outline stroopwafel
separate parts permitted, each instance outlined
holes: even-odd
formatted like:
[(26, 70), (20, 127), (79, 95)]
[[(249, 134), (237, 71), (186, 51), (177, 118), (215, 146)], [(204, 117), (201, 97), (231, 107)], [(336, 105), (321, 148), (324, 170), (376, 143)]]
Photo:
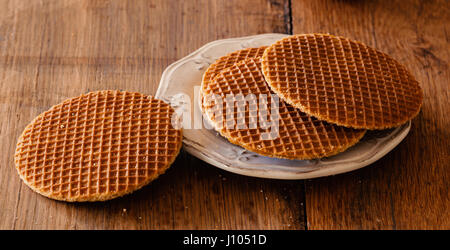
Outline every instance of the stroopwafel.
[(342, 126), (364, 129), (384, 129), (398, 126), (408, 121), (418, 114), (422, 103), (423, 93), (418, 83), (405, 67), (387, 55), (363, 44), (346, 38), (323, 34), (304, 34), (291, 36), (278, 41), (267, 48), (262, 57), (262, 72), (271, 89), (284, 100), (302, 111), (319, 119)]
[(15, 154), (15, 165), (22, 180), (33, 190), (50, 198), (67, 201), (104, 201), (130, 193), (144, 186), (166, 171), (175, 159), (182, 145), (182, 131), (173, 127), (172, 122), (174, 111), (169, 105), (152, 97), (136, 93), (116, 91), (98, 91), (72, 98), (54, 106), (34, 119), (25, 129), (18, 142)]

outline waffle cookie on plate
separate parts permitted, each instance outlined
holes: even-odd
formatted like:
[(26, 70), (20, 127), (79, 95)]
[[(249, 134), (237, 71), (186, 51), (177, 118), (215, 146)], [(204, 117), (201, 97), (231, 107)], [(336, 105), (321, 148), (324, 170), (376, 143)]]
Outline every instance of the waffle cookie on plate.
[(262, 71), (271, 89), (284, 100), (302, 111), (319, 119), (343, 126), (365, 129), (384, 129), (400, 126), (415, 117), (419, 112), (422, 102), (423, 94), (419, 84), (412, 75), (405, 67), (389, 56), (363, 44), (346, 38), (323, 34), (305, 34), (291, 36), (277, 41), (266, 49), (262, 58)]
[[(334, 125), (319, 120), (304, 113), (281, 100), (278, 105), (278, 121), (276, 134), (271, 138), (269, 137), (270, 129), (268, 125), (266, 129), (258, 124), (259, 116), (265, 107), (264, 112), (272, 109), (271, 97), (272, 93), (262, 74), (261, 69), (260, 59), (248, 59), (228, 68), (217, 74), (213, 81), (209, 81), (202, 89), (204, 112), (217, 131), (231, 142), (259, 154), (272, 157), (292, 159), (309, 159), (330, 156), (343, 151), (358, 142), (364, 134), (365, 130), (352, 129)], [(252, 94), (258, 97), (262, 95), (268, 96), (266, 106), (254, 105), (253, 107), (247, 106), (245, 111), (240, 113), (235, 108), (233, 114), (227, 116), (226, 105), (218, 105), (218, 101), (210, 99), (214, 94), (224, 99), (227, 95), (236, 97), (232, 102), (239, 102), (238, 98)], [(240, 114), (247, 125), (245, 128), (240, 128), (236, 121)], [(252, 121), (256, 126), (252, 127)], [(265, 133), (267, 137), (263, 138)]]

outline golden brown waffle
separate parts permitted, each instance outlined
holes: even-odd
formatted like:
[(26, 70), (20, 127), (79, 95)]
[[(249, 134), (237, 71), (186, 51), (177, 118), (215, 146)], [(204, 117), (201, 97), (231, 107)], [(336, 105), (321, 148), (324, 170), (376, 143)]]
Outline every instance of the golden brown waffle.
[(137, 93), (114, 91), (100, 91), (86, 94), (64, 101), (36, 117), (25, 129), (18, 141), (15, 156), (15, 164), (21, 178), (33, 190), (43, 195), (57, 200), (74, 201), (103, 201), (127, 194), (144, 186), (166, 171), (178, 155), (182, 142), (182, 131), (172, 127), (172, 117), (174, 110), (167, 104), (162, 101)]
[(422, 101), (422, 91), (418, 83), (405, 67), (387, 55), (365, 45), (346, 38), (323, 34), (304, 34), (291, 36), (278, 41), (269, 47), (265, 52), (262, 58), (262, 71), (271, 89), (285, 101), (307, 113), (319, 119), (339, 125), (356, 128), (371, 129), (384, 129), (401, 125), (416, 116), (420, 109)]
[(267, 46), (263, 46), (258, 48), (248, 48), (236, 51), (229, 54), (218, 59), (208, 67), (208, 69), (204, 72), (201, 85), (201, 90), (200, 95), (202, 95), (203, 90), (204, 86), (210, 83), (216, 75), (226, 68), (230, 67), (239, 62), (251, 58), (258, 58), (262, 56)]
[(234, 65), (239, 62), (251, 58), (258, 58), (262, 56), (267, 46), (263, 46), (258, 48), (248, 48), (236, 51), (229, 54), (218, 59), (210, 65), (203, 75), (202, 82), (202, 86), (209, 84), (210, 80), (211, 82), (215, 76), (223, 70)]
[[(246, 104), (245, 120), (248, 125), (246, 129), (241, 129), (236, 126), (227, 127), (226, 123), (237, 121), (237, 108), (232, 116), (216, 116), (222, 108), (222, 114), (226, 114), (226, 105), (218, 106), (211, 96), (217, 95), (225, 99), (228, 94), (236, 95), (241, 94), (245, 96), (253, 93), (257, 97), (262, 94), (269, 95), (273, 94), (265, 81), (260, 69), (260, 59), (248, 59), (224, 70), (211, 81), (205, 85), (204, 98), (204, 111), (217, 131), (231, 142), (249, 150), (265, 156), (292, 159), (309, 159), (325, 157), (334, 155), (345, 150), (359, 141), (365, 133), (365, 131), (338, 126), (318, 120), (302, 112), (279, 99), (279, 118), (278, 137), (270, 139), (264, 138), (260, 135), (269, 131), (259, 125), (255, 128), (251, 127), (249, 121), (254, 121), (260, 119), (250, 112), (250, 105)], [(271, 106), (271, 99), (267, 98), (267, 106), (269, 111)], [(262, 111), (258, 108), (258, 112)]]

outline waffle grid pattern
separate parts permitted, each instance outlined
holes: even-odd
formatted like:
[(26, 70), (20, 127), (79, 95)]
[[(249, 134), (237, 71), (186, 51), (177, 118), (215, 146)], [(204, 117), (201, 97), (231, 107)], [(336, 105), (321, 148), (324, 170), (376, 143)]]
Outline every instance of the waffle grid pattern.
[(267, 47), (263, 46), (258, 48), (248, 48), (236, 51), (229, 54), (218, 59), (212, 64), (208, 68), (205, 72), (203, 76), (202, 83), (202, 87), (210, 83), (218, 73), (227, 68), (232, 66), (237, 63), (244, 60), (252, 58), (258, 58), (262, 56), (264, 52)]
[[(260, 127), (255, 128), (239, 129), (235, 127), (227, 127), (226, 123), (235, 123), (228, 118), (235, 119), (238, 115), (237, 109), (232, 116), (223, 118), (214, 116), (217, 114), (226, 114), (226, 106), (215, 105), (214, 98), (206, 102), (206, 97), (203, 102), (204, 111), (217, 130), (232, 143), (239, 145), (249, 150), (266, 156), (293, 159), (308, 159), (319, 158), (333, 155), (343, 151), (358, 142), (364, 134), (366, 130), (357, 130), (333, 125), (316, 119), (302, 112), (281, 100), (279, 102), (279, 136), (274, 139), (263, 140), (260, 135), (269, 131)], [(272, 92), (265, 81), (260, 69), (260, 59), (248, 59), (224, 70), (205, 86), (203, 95), (207, 97), (218, 95), (224, 98), (229, 94), (246, 96), (250, 94), (264, 94), (270, 96)], [(246, 104), (245, 122), (259, 120), (254, 115), (260, 111), (251, 113), (250, 105)], [(271, 101), (269, 97), (267, 104), (270, 110)], [(222, 108), (223, 110), (216, 110)]]
[(174, 112), (169, 105), (152, 97), (136, 93), (113, 91), (100, 91), (90, 93), (64, 101), (38, 116), (31, 124), (26, 127), (18, 142), (15, 155), (16, 168), (24, 182), (34, 190), (51, 198), (69, 201), (91, 201), (111, 199), (131, 192), (148, 183), (166, 170), (175, 159), (181, 147), (181, 130), (172, 129), (171, 117)]
[(413, 118), (419, 112), (422, 101), (422, 91), (418, 83), (406, 68), (390, 57), (363, 44), (346, 38), (323, 34), (307, 34), (290, 36), (275, 43), (266, 50), (262, 58), (262, 71), (271, 89), (287, 102), (307, 113), (320, 119), (336, 124), (355, 128), (374, 129), (384, 129), (398, 126)]

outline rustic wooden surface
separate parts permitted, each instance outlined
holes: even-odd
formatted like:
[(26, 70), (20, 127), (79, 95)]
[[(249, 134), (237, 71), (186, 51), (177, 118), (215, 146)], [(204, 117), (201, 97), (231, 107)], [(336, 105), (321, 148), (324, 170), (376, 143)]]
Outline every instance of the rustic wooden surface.
[[(449, 1), (351, 0), (342, 1), (324, 0), (266, 0), (190, 1), (52, 0), (38, 0), (26, 1), (0, 0), (0, 140), (0, 229), (427, 229), (450, 228), (449, 165), (449, 98), (450, 6)], [(359, 40), (390, 54), (408, 67), (422, 84), (425, 95), (422, 111), (414, 121), (410, 134), (398, 147), (381, 160), (363, 169), (340, 175), (303, 181), (276, 181), (240, 176), (222, 171), (183, 152), (168, 172), (150, 185), (131, 195), (104, 203), (69, 204), (48, 199), (33, 192), (21, 182), (14, 167), (13, 156), (16, 140), (24, 128), (35, 116), (63, 100), (92, 90), (119, 89), (155, 94), (163, 70), (171, 63), (183, 57), (206, 43), (217, 39), (258, 34), (268, 32), (291, 33), (324, 32), (346, 36)]]

